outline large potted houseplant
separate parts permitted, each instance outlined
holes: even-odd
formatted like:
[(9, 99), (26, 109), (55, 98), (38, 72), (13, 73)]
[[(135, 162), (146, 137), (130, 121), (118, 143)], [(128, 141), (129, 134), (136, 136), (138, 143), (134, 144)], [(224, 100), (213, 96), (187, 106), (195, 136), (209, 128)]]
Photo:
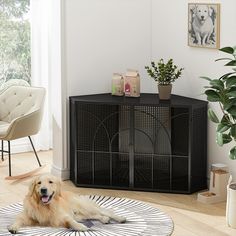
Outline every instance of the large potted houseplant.
[[(205, 93), (209, 102), (215, 102), (219, 103), (221, 114), (217, 115), (210, 107), (208, 111), (208, 116), (211, 121), (217, 124), (216, 135), (216, 141), (218, 145), (222, 146), (227, 143), (232, 143), (232, 146), (229, 152), (229, 156), (232, 160), (236, 160), (236, 47), (224, 47), (219, 50), (229, 55), (228, 57), (222, 58), (215, 60), (217, 61), (221, 60), (226, 61), (225, 66), (227, 67), (231, 67), (231, 71), (222, 75), (217, 79), (212, 79), (208, 77), (201, 77), (209, 81), (209, 85), (204, 88), (206, 88)], [(227, 188), (227, 198), (226, 217), (226, 221), (229, 226), (236, 229), (236, 183), (231, 183), (232, 177), (229, 181)]]
[(230, 72), (224, 74), (217, 79), (212, 79), (208, 77), (200, 77), (209, 81), (209, 86), (206, 86), (205, 94), (207, 95), (207, 100), (210, 102), (215, 102), (219, 103), (219, 105), (221, 112), (221, 117), (218, 117), (214, 111), (210, 107), (208, 111), (208, 116), (211, 121), (217, 124), (216, 136), (216, 140), (218, 145), (223, 146), (224, 144), (232, 142), (232, 147), (229, 153), (229, 157), (232, 159), (236, 159), (236, 48), (228, 47), (224, 47), (219, 50), (231, 56), (229, 59), (229, 57), (217, 59), (216, 61), (223, 60), (227, 60), (225, 66), (233, 68)]
[(165, 100), (171, 99), (170, 98), (172, 87), (172, 83), (180, 77), (182, 73), (183, 69), (183, 68), (178, 69), (178, 67), (174, 64), (173, 59), (169, 59), (166, 64), (163, 59), (160, 59), (159, 61), (155, 63), (154, 61), (151, 62), (151, 66), (145, 66), (145, 70), (146, 69), (149, 76), (157, 82), (158, 86), (159, 98)]

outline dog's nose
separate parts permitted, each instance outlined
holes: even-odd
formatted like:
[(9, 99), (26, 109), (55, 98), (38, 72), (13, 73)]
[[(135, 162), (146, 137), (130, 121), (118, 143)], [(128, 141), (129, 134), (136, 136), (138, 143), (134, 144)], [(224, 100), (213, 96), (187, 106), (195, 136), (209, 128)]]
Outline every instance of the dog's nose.
[(44, 187), (40, 189), (41, 194), (47, 194), (47, 188), (44, 188)]
[(204, 19), (204, 16), (201, 16), (202, 20)]

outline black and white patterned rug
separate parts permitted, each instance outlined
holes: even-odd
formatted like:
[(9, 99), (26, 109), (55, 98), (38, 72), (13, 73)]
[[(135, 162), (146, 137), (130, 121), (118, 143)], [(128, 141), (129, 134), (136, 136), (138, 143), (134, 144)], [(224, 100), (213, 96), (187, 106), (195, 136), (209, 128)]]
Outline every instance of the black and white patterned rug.
[[(164, 236), (171, 235), (173, 231), (173, 223), (171, 218), (163, 212), (156, 208), (146, 203), (130, 199), (113, 197), (99, 196), (87, 196), (102, 207), (113, 210), (117, 215), (126, 216), (127, 222), (123, 224), (113, 222), (109, 224), (105, 224), (92, 220), (83, 223), (92, 230), (85, 232), (79, 232), (68, 229), (62, 228), (40, 227), (32, 227), (22, 228), (17, 235), (44, 236), (138, 236)], [(22, 203), (16, 203), (0, 209), (0, 236), (7, 236), (12, 235), (8, 232), (7, 228), (14, 220), (17, 214), (22, 211)]]

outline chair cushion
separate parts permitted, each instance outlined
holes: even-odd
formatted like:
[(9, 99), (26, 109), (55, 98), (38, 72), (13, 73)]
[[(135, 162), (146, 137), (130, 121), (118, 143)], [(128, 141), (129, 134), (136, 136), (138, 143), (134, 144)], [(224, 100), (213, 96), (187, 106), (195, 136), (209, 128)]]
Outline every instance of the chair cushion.
[(2, 121), (0, 121), (0, 138), (5, 136), (7, 132), (8, 128), (10, 125), (10, 123)]
[(19, 117), (21, 117), (37, 110), (40, 108), (44, 97), (45, 92), (44, 89), (34, 87), (16, 86), (12, 86), (6, 90), (3, 91), (5, 92), (0, 93), (0, 120), (6, 122), (10, 123), (13, 120)]
[(0, 139), (8, 140), (12, 140), (27, 136), (35, 135), (39, 130), (41, 122), (43, 109), (43, 103), (45, 95), (45, 89), (43, 88), (32, 87), (20, 86), (12, 86), (0, 93)]

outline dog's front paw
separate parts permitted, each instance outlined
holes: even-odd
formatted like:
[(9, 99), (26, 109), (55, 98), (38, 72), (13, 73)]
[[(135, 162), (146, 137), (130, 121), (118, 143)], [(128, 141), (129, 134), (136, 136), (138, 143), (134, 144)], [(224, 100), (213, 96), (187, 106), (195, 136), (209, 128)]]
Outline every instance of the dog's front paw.
[(121, 223), (125, 223), (126, 222), (126, 218), (122, 216), (118, 216), (117, 219), (118, 222)]
[(89, 229), (89, 228), (85, 226), (81, 226), (79, 229), (79, 231), (83, 231), (82, 232), (90, 230)]
[(110, 218), (106, 216), (104, 216), (99, 220), (104, 224), (108, 224), (110, 222)]
[(79, 223), (75, 229), (79, 231), (83, 231), (81, 232), (87, 231), (90, 229), (84, 225)]
[(9, 226), (8, 228), (8, 231), (12, 234), (16, 234), (18, 231), (19, 230), (17, 226), (11, 225), (13, 226)]

